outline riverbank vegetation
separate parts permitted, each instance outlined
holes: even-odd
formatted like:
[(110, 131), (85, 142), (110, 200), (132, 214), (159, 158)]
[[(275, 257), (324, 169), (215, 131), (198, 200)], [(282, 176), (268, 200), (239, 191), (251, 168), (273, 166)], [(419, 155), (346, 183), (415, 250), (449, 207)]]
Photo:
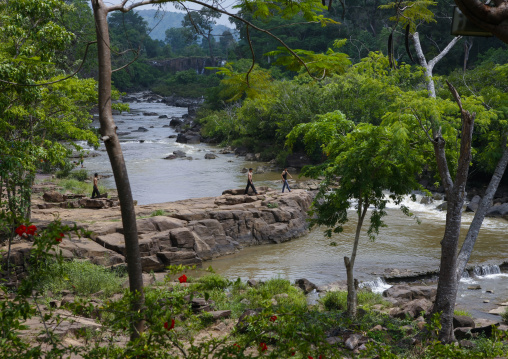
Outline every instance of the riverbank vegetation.
[[(216, 274), (209, 268), (208, 273), (194, 278), (187, 267), (171, 267), (167, 275), (145, 288), (146, 307), (143, 314), (146, 321), (145, 334), (135, 341), (127, 343), (129, 324), (137, 314), (127, 311), (132, 294), (122, 289), (122, 282), (127, 281), (126, 273), (120, 268), (112, 270), (86, 262), (62, 261), (62, 256), (52, 257), (44, 254), (40, 257), (47, 265), (33, 267), (21, 288), (35, 290), (39, 295), (26, 299), (17, 296), (14, 301), (2, 302), (2, 332), (4, 340), (0, 342), (0, 358), (22, 358), (63, 356), (72, 355), (87, 358), (139, 357), (154, 358), (251, 358), (259, 357), (280, 358), (340, 358), (354, 356), (360, 358), (458, 358), (462, 357), (481, 358), (501, 357), (508, 354), (507, 335), (496, 331), (492, 337), (477, 336), (454, 345), (444, 345), (435, 340), (439, 321), (431, 320), (426, 325), (421, 317), (414, 321), (408, 317), (397, 319), (387, 314), (392, 306), (384, 298), (367, 290), (360, 290), (358, 297), (358, 316), (348, 316), (346, 308), (347, 292), (329, 292), (310, 305), (303, 291), (281, 278), (273, 278), (264, 282), (229, 280)], [(57, 336), (40, 337), (38, 331), (22, 326), (23, 307), (36, 303), (38, 310), (34, 314), (56, 330), (66, 328), (68, 319), (76, 322), (72, 345)], [(44, 246), (56, 248), (53, 232), (62, 230), (72, 234), (71, 228), (54, 226), (51, 231), (36, 229)], [(26, 338), (33, 341), (37, 335), (41, 344), (35, 347), (26, 343)], [(20, 331), (5, 332), (14, 323), (18, 323)], [(12, 295), (3, 288), (2, 295)], [(93, 319), (95, 324), (91, 327), (88, 321)]]

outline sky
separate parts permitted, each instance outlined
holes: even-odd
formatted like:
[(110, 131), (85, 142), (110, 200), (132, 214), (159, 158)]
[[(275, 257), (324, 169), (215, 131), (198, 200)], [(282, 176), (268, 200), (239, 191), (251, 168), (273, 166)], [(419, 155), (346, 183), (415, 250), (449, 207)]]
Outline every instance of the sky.
[[(238, 0), (217, 0), (224, 9), (229, 12), (235, 13), (238, 11), (232, 8), (237, 1)], [(172, 3), (167, 3), (162, 5), (163, 10), (167, 11), (176, 12), (185, 12), (184, 10), (180, 10), (176, 9)], [(220, 19), (217, 19), (217, 23), (230, 27), (233, 27), (229, 21), (227, 16), (223, 15)], [(191, 10), (200, 10), (202, 6), (183, 1), (186, 6)], [(139, 10), (156, 9), (158, 5), (146, 5), (135, 8)], [(111, 5), (118, 4), (120, 0), (103, 0), (107, 5)], [(138, 0), (129, 0), (127, 5), (140, 1)], [(202, 2), (207, 2), (206, 0)]]

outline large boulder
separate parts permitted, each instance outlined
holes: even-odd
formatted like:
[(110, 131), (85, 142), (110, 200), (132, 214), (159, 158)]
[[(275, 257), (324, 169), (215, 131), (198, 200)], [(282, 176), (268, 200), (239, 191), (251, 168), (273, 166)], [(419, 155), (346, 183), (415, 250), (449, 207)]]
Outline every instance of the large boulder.
[(60, 247), (72, 251), (77, 257), (89, 259), (94, 264), (106, 266), (110, 266), (126, 262), (124, 256), (93, 241), (87, 238), (82, 237), (80, 238), (72, 236), (70, 241), (62, 241)]
[[(124, 256), (126, 255), (126, 251), (124, 235), (120, 233), (111, 233), (113, 234), (103, 235), (97, 236), (96, 241), (99, 244), (105, 247), (123, 255)], [(157, 241), (152, 238), (147, 239), (139, 239), (139, 243), (140, 251), (142, 256), (149, 256), (158, 252), (160, 249), (158, 241)]]
[(185, 152), (180, 150), (177, 150), (172, 153), (178, 158), (181, 158), (186, 157), (186, 153)]
[(490, 208), (487, 212), (486, 216), (489, 217), (504, 217), (508, 216), (508, 203), (504, 203), (504, 204), (494, 206)]
[(305, 294), (307, 294), (314, 290), (317, 290), (317, 286), (315, 284), (304, 278), (299, 279), (295, 280), (295, 285), (303, 290)]
[(475, 195), (471, 200), (466, 207), (466, 212), (476, 212), (481, 201), (481, 197), (479, 195)]
[(169, 234), (171, 243), (174, 247), (181, 248), (186, 248), (190, 249), (194, 248), (195, 240), (194, 234), (192, 232), (189, 228), (181, 227), (183, 228), (177, 228), (170, 230)]
[(471, 328), (475, 328), (475, 324), (474, 320), (470, 317), (466, 316), (462, 316), (454, 315), (453, 318), (453, 327), (456, 328), (466, 327)]
[(154, 216), (149, 219), (154, 225), (157, 230), (162, 232), (163, 231), (184, 227), (184, 226), (186, 222), (175, 218), (163, 216)]
[(163, 271), (166, 267), (162, 261), (155, 255), (151, 255), (153, 256), (149, 256), (141, 257), (141, 262), (142, 270), (145, 272), (152, 272)]
[(56, 191), (50, 191), (43, 194), (43, 199), (48, 202), (60, 203), (65, 201), (65, 199), (64, 195)]
[(172, 118), (169, 124), (169, 126), (174, 127), (181, 126), (183, 123), (184, 122), (180, 119), (176, 118)]
[(85, 208), (94, 209), (98, 209), (105, 208), (109, 207), (109, 203), (107, 199), (92, 199), (84, 198), (78, 201), (81, 207)]
[(235, 253), (239, 245), (229, 237), (226, 236), (224, 229), (220, 222), (215, 219), (205, 219), (198, 221), (193, 221), (188, 224), (188, 227), (192, 229), (200, 239), (208, 245), (214, 255), (223, 255)]
[(157, 257), (166, 265), (196, 265), (201, 266), (202, 260), (196, 256), (196, 252), (192, 250), (183, 250), (179, 251), (173, 251), (161, 252), (157, 253)]
[(410, 301), (404, 304), (399, 308), (391, 308), (390, 315), (394, 317), (403, 319), (408, 316), (412, 318), (416, 318), (422, 314), (422, 313), (427, 314), (429, 313), (432, 307), (432, 301), (425, 299), (418, 299)]

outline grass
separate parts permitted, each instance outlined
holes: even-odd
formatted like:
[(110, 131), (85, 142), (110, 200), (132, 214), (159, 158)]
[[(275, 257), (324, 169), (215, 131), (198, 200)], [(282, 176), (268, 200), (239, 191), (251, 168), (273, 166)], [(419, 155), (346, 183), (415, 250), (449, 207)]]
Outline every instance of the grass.
[[(334, 291), (332, 292), (327, 292), (320, 300), (326, 310), (347, 310), (347, 291)], [(370, 309), (374, 305), (379, 304), (386, 305), (389, 303), (385, 301), (381, 295), (370, 291), (364, 290), (359, 290), (357, 293), (358, 306), (364, 309)]]
[(88, 296), (98, 292), (102, 292), (102, 296), (107, 298), (113, 294), (121, 292), (123, 283), (127, 278), (125, 273), (114, 272), (102, 266), (96, 265), (87, 261), (72, 261), (68, 262), (63, 262), (60, 267), (56, 262), (50, 264), (49, 273), (55, 273), (55, 275), (51, 275), (44, 278), (40, 283), (45, 293), (58, 293), (64, 290), (69, 290), (80, 296)]
[[(78, 194), (91, 195), (93, 188), (93, 183), (87, 183), (71, 178), (67, 178), (56, 181), (56, 184), (62, 188), (62, 192), (70, 192), (74, 194)], [(108, 191), (105, 186), (99, 185), (98, 187), (100, 193), (104, 193)]]
[(458, 309), (454, 310), (454, 315), (459, 316), (464, 316), (471, 317), (472, 319), (472, 315), (468, 312), (463, 310), (456, 310)]
[(162, 209), (160, 209), (153, 211), (150, 215), (150, 217), (160, 216), (164, 216), (168, 214), (167, 213), (166, 211)]

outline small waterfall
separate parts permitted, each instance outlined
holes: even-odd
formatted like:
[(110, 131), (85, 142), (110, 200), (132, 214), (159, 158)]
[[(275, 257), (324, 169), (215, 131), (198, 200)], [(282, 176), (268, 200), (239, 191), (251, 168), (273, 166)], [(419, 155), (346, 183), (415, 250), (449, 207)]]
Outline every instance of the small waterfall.
[(473, 271), (473, 275), (477, 277), (482, 276), (497, 274), (501, 273), (500, 267), (497, 265), (481, 265), (483, 266), (478, 266), (474, 267)]
[(360, 284), (360, 288), (369, 288), (375, 293), (381, 293), (385, 290), (391, 287), (391, 285), (387, 284), (382, 278), (378, 277), (375, 280), (371, 281), (363, 282)]

